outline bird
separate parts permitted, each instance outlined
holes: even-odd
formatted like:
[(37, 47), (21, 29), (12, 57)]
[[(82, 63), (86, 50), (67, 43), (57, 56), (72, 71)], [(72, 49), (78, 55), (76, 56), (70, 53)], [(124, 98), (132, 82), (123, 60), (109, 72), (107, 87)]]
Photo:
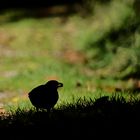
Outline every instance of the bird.
[(63, 87), (63, 83), (59, 82), (56, 80), (50, 80), (48, 81), (44, 84), (38, 86), (32, 89), (28, 94), (29, 99), (32, 104), (36, 109), (38, 112), (41, 109), (47, 109), (47, 112), (50, 112), (51, 109), (53, 109), (59, 98), (59, 95), (57, 90), (59, 87)]

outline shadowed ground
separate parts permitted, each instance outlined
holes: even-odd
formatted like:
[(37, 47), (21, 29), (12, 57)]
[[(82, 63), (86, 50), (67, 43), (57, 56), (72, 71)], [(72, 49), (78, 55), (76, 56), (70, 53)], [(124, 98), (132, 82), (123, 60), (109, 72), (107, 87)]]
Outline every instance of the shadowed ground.
[(17, 111), (3, 119), (1, 117), (1, 131), (5, 131), (11, 133), (10, 137), (17, 137), (22, 135), (22, 138), (35, 138), (39, 136), (40, 138), (52, 136), (50, 137), (77, 137), (81, 138), (86, 136), (86, 138), (102, 138), (100, 137), (109, 138), (114, 137), (133, 136), (133, 138), (138, 135), (139, 128), (140, 122), (140, 101), (137, 99), (132, 99), (131, 101), (127, 101), (122, 97), (113, 97), (109, 98), (108, 96), (104, 96), (94, 101), (92, 100), (79, 99), (76, 104), (68, 104), (61, 106), (54, 110), (49, 114), (45, 111), (36, 112), (34, 109), (28, 110), (23, 110), (17, 109)]

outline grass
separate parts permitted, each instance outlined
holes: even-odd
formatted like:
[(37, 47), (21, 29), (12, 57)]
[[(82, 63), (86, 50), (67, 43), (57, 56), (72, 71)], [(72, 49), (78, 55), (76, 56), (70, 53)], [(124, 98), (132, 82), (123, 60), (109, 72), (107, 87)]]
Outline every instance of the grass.
[(43, 137), (45, 135), (54, 137), (54, 134), (58, 134), (61, 136), (65, 134), (72, 136), (78, 136), (80, 137), (85, 136), (88, 138), (92, 137), (96, 137), (100, 138), (102, 136), (99, 134), (104, 134), (105, 137), (110, 135), (108, 133), (118, 137), (125, 135), (127, 131), (127, 136), (130, 136), (137, 132), (137, 128), (139, 125), (140, 109), (139, 111), (140, 104), (140, 100), (134, 97), (127, 100), (121, 95), (114, 94), (114, 96), (102, 96), (98, 98), (91, 99), (81, 98), (74, 100), (70, 103), (62, 104), (58, 106), (49, 114), (45, 111), (46, 110), (38, 112), (33, 108), (18, 108), (14, 111), (12, 110), (9, 115), (4, 118), (0, 120), (1, 122), (1, 128), (5, 130), (16, 130), (12, 136), (17, 136), (24, 132), (24, 138), (27, 137), (29, 138), (30, 136), (33, 138), (37, 136)]
[[(77, 97), (87, 95), (96, 96), (97, 90), (103, 89), (106, 92), (111, 92), (117, 87), (124, 88), (128, 88), (133, 86), (133, 81), (122, 81), (109, 79), (105, 79), (97, 78), (96, 76), (98, 73), (88, 68), (85, 59), (89, 61), (90, 54), (94, 55), (96, 51), (88, 51), (91, 54), (85, 53), (85, 48), (91, 43), (97, 42), (103, 38), (106, 33), (110, 32), (113, 28), (117, 29), (121, 27), (125, 20), (130, 18), (133, 14), (131, 5), (131, 1), (122, 2), (113, 0), (110, 4), (105, 5), (101, 4), (95, 4), (94, 11), (92, 16), (86, 18), (82, 18), (79, 14), (74, 14), (70, 16), (39, 18), (32, 17), (21, 17), (25, 14), (20, 11), (11, 11), (0, 15), (0, 50), (0, 73), (1, 77), (0, 82), (0, 91), (2, 98), (0, 95), (0, 102), (3, 104), (17, 104), (18, 101), (23, 100), (27, 100), (27, 93), (33, 88), (38, 85), (43, 84), (47, 81), (51, 79), (55, 79), (59, 80), (64, 83), (64, 88), (60, 91), (62, 92), (61, 97), (62, 100), (70, 100), (73, 96)], [(97, 60), (95, 63), (91, 63), (92, 67), (101, 64)], [(102, 73), (106, 72), (103, 68), (99, 73), (104, 74)], [(111, 60), (109, 56), (105, 61)], [(86, 28), (90, 24), (92, 28)], [(118, 9), (122, 12), (117, 13)], [(13, 16), (18, 17), (17, 20)], [(81, 86), (76, 86), (80, 83)], [(12, 16), (14, 20), (12, 20)]]
[[(121, 134), (128, 135), (135, 134), (131, 132), (133, 131), (137, 132), (136, 126), (139, 127), (139, 120), (140, 114), (139, 109), (140, 103), (139, 98), (139, 94), (134, 95), (134, 92), (115, 92), (115, 88), (125, 89), (133, 87), (133, 79), (125, 81), (108, 78), (97, 77), (97, 73), (95, 71), (88, 68), (85, 59), (91, 58), (91, 55), (96, 56), (96, 50), (85, 53), (85, 47), (89, 46), (103, 39), (112, 29), (119, 30), (126, 21), (132, 17), (134, 13), (129, 5), (125, 5), (125, 2), (117, 1), (113, 0), (109, 5), (95, 5), (94, 13), (91, 17), (83, 18), (78, 15), (73, 15), (68, 17), (38, 18), (25, 18), (13, 21), (4, 22), (4, 14), (0, 19), (0, 66), (1, 64), (0, 71), (0, 107), (5, 109), (4, 114), (0, 115), (0, 124), (1, 132), (6, 130), (10, 136), (27, 138), (28, 134), (35, 138), (37, 135), (48, 137), (48, 135), (55, 136), (52, 132), (59, 133), (57, 136), (67, 134), (68, 137), (73, 136), (87, 136), (87, 138), (94, 137), (107, 136), (111, 134), (115, 136), (121, 137)], [(55, 79), (63, 83), (64, 87), (59, 90), (60, 98), (53, 111), (48, 115), (47, 111), (36, 112), (28, 99), (28, 92), (34, 87), (44, 83), (51, 79)], [(96, 67), (96, 64), (102, 67), (102, 62), (96, 61), (96, 63), (91, 63), (92, 67)], [(136, 34), (137, 40), (136, 45), (139, 46), (139, 33)], [(106, 69), (101, 69), (99, 73), (103, 74)], [(105, 61), (111, 60), (109, 56)], [(91, 25), (91, 28), (87, 28), (87, 25)], [(107, 98), (101, 98), (105, 96), (110, 96)], [(33, 128), (34, 132), (30, 132)], [(113, 73), (109, 73), (111, 76)], [(99, 98), (103, 100), (98, 100)]]
[[(20, 94), (25, 94), (34, 87), (40, 84), (44, 83), (48, 80), (54, 78), (66, 83), (64, 87), (69, 87), (68, 90), (71, 87), (72, 81), (71, 79), (77, 79), (73, 77), (77, 74), (75, 74), (75, 69), (69, 70), (70, 67), (63, 65), (60, 61), (59, 63), (59, 58), (54, 56), (56, 54), (54, 53), (59, 53), (59, 49), (55, 50), (55, 44), (49, 44), (50, 40), (50, 39), (45, 37), (51, 37), (49, 36), (54, 34), (56, 33), (52, 30), (56, 30), (59, 29), (58, 25), (53, 25), (52, 28), (56, 27), (56, 29), (51, 29), (50, 25), (46, 25), (50, 22), (50, 20), (46, 21), (40, 21), (40, 22), (46, 24), (44, 25), (38, 25), (36, 24), (40, 23), (36, 20), (31, 21), (25, 20), (21, 22), (1, 26), (1, 34), (6, 36), (5, 42), (1, 42), (3, 46), (2, 48), (3, 50), (3, 56), (1, 56), (2, 60), (4, 60), (0, 62), (3, 67), (1, 67), (0, 72), (2, 76), (0, 81), (1, 87), (1, 89), (0, 89), (3, 93), (7, 93), (15, 95), (15, 96)], [(12, 42), (11, 40), (9, 45), (8, 43), (8, 39), (10, 35), (14, 38)], [(32, 26), (37, 26), (34, 31), (33, 29), (32, 31)], [(69, 81), (65, 82), (67, 77), (69, 77)], [(4, 46), (8, 45), (8, 48)], [(6, 53), (9, 52), (8, 56)], [(26, 36), (23, 35), (26, 34)], [(51, 22), (53, 21), (52, 19)]]

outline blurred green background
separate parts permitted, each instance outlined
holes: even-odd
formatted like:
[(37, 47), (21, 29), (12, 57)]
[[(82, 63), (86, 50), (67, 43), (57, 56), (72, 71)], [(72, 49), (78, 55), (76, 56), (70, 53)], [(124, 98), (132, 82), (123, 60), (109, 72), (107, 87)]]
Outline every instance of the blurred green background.
[(4, 9), (0, 11), (0, 108), (5, 104), (11, 105), (23, 100), (28, 102), (28, 98), (27, 95), (30, 90), (36, 86), (46, 83), (49, 79), (55, 79), (64, 83), (64, 87), (60, 91), (60, 102), (68, 101), (74, 97), (84, 96), (93, 97), (100, 95), (101, 93), (106, 94), (110, 94), (116, 91), (116, 89), (122, 90), (127, 89), (135, 89), (140, 88), (140, 24), (139, 26), (140, 20), (140, 4), (139, 0), (83, 0), (83, 3), (76, 3), (72, 5), (59, 5), (48, 7), (28, 9), (20, 8), (12, 9)]

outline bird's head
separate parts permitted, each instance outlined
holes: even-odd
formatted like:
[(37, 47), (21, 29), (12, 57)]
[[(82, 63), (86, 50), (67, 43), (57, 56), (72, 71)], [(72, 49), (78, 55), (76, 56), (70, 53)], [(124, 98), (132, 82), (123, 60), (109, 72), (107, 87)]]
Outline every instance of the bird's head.
[(56, 88), (63, 87), (63, 83), (61, 83), (55, 80), (51, 80), (47, 82), (46, 85), (47, 87), (52, 88)]

